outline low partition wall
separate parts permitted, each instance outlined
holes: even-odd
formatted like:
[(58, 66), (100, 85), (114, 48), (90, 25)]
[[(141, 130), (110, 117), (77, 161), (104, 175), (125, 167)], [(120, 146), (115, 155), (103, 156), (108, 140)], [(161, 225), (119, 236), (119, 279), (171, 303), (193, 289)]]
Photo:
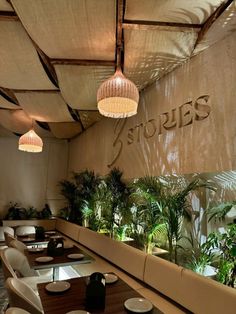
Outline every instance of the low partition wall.
[(45, 230), (54, 230), (56, 227), (56, 223), (57, 219), (51, 218), (53, 219), (38, 219), (20, 220), (3, 220), (3, 226), (15, 227), (18, 226), (41, 226), (45, 228)]
[(193, 313), (208, 314), (234, 314), (236, 307), (236, 290), (232, 288), (223, 285), (211, 279), (206, 278), (191, 271), (155, 256), (149, 255), (124, 243), (116, 241), (96, 232), (88, 229), (65, 221), (57, 218), (56, 229), (88, 248), (133, 276), (141, 280), (146, 284), (184, 307)]
[(125, 244), (112, 239), (104, 235), (82, 227), (81, 226), (79, 234), (79, 243), (87, 247), (96, 253), (112, 263), (125, 271), (131, 275), (143, 281), (144, 270), (147, 254), (143, 252)]

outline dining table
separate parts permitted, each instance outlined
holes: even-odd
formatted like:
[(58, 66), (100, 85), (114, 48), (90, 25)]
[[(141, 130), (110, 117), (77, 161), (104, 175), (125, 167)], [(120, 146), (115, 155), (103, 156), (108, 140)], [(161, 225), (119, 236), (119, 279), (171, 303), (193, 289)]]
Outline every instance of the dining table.
[(49, 241), (51, 237), (59, 237), (63, 239), (65, 238), (57, 232), (55, 231), (46, 231), (44, 237), (42, 238), (36, 238), (36, 237), (35, 233), (31, 234), (29, 234), (17, 236), (17, 239), (25, 244), (25, 245), (30, 246), (39, 246), (43, 245), (45, 246)]
[(33, 249), (33, 248), (25, 250), (25, 254), (28, 260), (29, 264), (31, 268), (36, 270), (43, 269), (53, 268), (53, 281), (58, 279), (59, 273), (59, 267), (75, 265), (76, 264), (82, 264), (91, 263), (94, 259), (82, 250), (76, 246), (72, 245), (70, 248), (66, 248), (63, 250), (63, 254), (56, 256), (48, 256), (47, 248), (37, 248)]
[[(45, 314), (65, 314), (71, 311), (75, 311), (82, 310), (87, 311), (92, 314), (124, 314), (131, 313), (125, 308), (124, 304), (126, 300), (133, 298), (144, 299), (137, 291), (132, 288), (125, 282), (117, 276), (118, 280), (114, 283), (106, 284), (105, 289), (105, 309), (88, 309), (86, 305), (86, 289), (88, 282), (89, 278), (87, 275), (86, 277), (82, 277), (66, 280), (66, 283), (70, 285), (69, 289), (63, 292), (58, 293), (53, 293), (47, 290), (48, 284), (50, 283), (41, 283), (37, 285), (39, 294), (43, 308)], [(157, 314), (164, 313), (154, 306), (148, 313)]]

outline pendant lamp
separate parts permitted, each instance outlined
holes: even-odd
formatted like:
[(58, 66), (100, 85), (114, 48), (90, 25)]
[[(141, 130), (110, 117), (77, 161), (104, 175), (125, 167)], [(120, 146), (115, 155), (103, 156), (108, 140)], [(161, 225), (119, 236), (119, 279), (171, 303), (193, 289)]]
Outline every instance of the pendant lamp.
[(22, 151), (35, 153), (42, 152), (43, 145), (43, 141), (42, 140), (35, 132), (32, 127), (32, 129), (31, 130), (21, 136), (19, 140), (19, 144), (18, 149)]
[(114, 75), (102, 83), (98, 90), (97, 95), (98, 109), (101, 114), (107, 117), (116, 118), (124, 118), (132, 116), (136, 114), (138, 105), (139, 97), (139, 93), (137, 88), (135, 84), (124, 76), (119, 66)]

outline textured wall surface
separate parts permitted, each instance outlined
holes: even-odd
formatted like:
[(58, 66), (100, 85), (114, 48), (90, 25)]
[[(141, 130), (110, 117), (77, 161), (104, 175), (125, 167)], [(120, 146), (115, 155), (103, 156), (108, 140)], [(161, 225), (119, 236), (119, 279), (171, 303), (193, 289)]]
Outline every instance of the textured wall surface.
[(26, 207), (33, 206), (40, 210), (43, 208), (45, 203), (48, 203), (53, 211), (56, 212), (58, 208), (63, 208), (64, 202), (59, 193), (59, 189), (57, 185), (59, 180), (66, 178), (67, 174), (68, 148), (67, 141), (51, 140), (44, 139), (44, 147), (42, 153), (37, 154), (22, 152), (18, 150), (18, 138), (0, 138), (0, 175), (0, 219), (5, 215), (7, 207), (10, 201), (17, 202)]
[(69, 157), (69, 170), (78, 171), (87, 168), (92, 169), (101, 174), (106, 174), (109, 170), (108, 165), (117, 166), (123, 170), (126, 178), (138, 177), (147, 174), (159, 175), (173, 173), (214, 172), (230, 170), (234, 169), (236, 153), (235, 147), (236, 127), (235, 120), (236, 108), (235, 104), (236, 94), (235, 82), (236, 78), (236, 48), (235, 33), (192, 59), (190, 61), (145, 90), (142, 94), (137, 115), (127, 120), (104, 119), (89, 129), (82, 135), (71, 141)]

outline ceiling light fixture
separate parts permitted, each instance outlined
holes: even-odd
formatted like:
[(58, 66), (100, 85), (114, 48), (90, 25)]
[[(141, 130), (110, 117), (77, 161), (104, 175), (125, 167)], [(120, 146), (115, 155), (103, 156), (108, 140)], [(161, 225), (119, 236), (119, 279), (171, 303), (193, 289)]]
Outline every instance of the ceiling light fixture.
[(42, 140), (35, 132), (32, 127), (32, 129), (31, 130), (21, 136), (19, 140), (19, 144), (18, 149), (22, 151), (35, 153), (42, 152), (43, 145), (43, 141)]
[(118, 67), (114, 75), (102, 83), (98, 90), (97, 95), (98, 109), (101, 114), (107, 117), (116, 118), (126, 118), (135, 115), (137, 112), (138, 103), (139, 99), (139, 93), (137, 88), (135, 84), (124, 76), (122, 72), (120, 67)]

